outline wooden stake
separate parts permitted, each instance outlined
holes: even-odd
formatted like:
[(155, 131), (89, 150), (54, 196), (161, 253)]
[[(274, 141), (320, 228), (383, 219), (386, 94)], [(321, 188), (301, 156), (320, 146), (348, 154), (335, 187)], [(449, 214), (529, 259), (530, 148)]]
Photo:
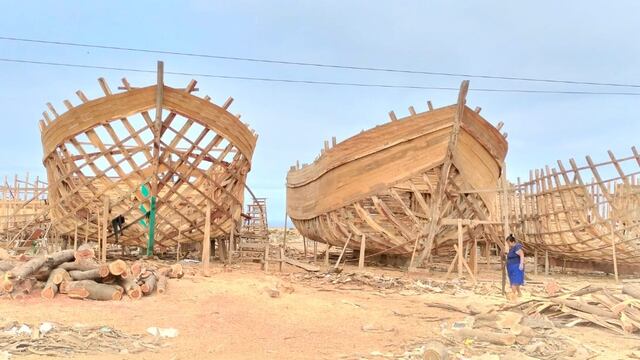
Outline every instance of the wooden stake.
[(305, 260), (307, 257), (307, 242), (306, 237), (303, 236), (303, 241), (304, 255)]
[(202, 248), (202, 259), (203, 271), (205, 275), (208, 275), (209, 268), (210, 262), (210, 251), (211, 243), (210, 239), (211, 223), (211, 203), (209, 199), (207, 199), (206, 202), (205, 221), (204, 234)]
[(282, 272), (282, 268), (284, 260), (284, 248), (280, 247), (279, 248), (279, 272)]
[(362, 234), (361, 239), (358, 268), (361, 270), (364, 269), (365, 251), (365, 242), (366, 238), (364, 234)]
[[(478, 260), (477, 251), (478, 249), (477, 244), (477, 240), (475, 236), (473, 236), (473, 241), (470, 253), (470, 265), (474, 276), (476, 276), (478, 272)], [(469, 228), (469, 234), (471, 234), (471, 230)]]

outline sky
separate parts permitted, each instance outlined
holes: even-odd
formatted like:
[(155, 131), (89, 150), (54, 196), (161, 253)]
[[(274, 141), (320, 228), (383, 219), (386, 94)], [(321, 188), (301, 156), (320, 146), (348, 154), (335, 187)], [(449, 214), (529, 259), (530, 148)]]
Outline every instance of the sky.
[[(639, 1), (631, 1), (457, 1), (111, 1), (58, 1), (4, 2), (0, 16), (0, 36), (243, 57), (439, 72), (632, 84), (640, 84)], [(258, 197), (268, 197), (269, 225), (283, 225), (285, 214), (285, 176), (294, 162), (309, 163), (318, 155), (324, 141), (336, 136), (339, 141), (389, 120), (387, 113), (393, 109), (399, 118), (407, 115), (409, 105), (423, 112), (428, 99), (437, 107), (456, 103), (456, 91), (415, 89), (398, 89), (279, 83), (198, 77), (198, 96), (210, 95), (218, 105), (231, 95), (235, 100), (229, 111), (239, 114), (259, 135), (248, 184)], [(509, 179), (528, 178), (528, 170), (574, 157), (581, 163), (588, 153), (596, 160), (606, 158), (608, 149), (620, 156), (628, 156), (640, 129), (640, 96), (535, 94), (473, 91), (480, 88), (640, 93), (640, 85), (634, 88), (554, 84), (472, 78), (467, 103), (470, 107), (482, 106), (482, 115), (493, 124), (504, 121), (509, 143), (507, 166)], [(98, 77), (105, 77), (114, 89), (125, 75), (134, 87), (155, 84), (155, 74), (0, 62), (0, 175), (26, 174), (45, 178), (38, 122), (48, 102), (63, 110), (62, 100), (69, 99), (76, 104), (75, 90), (82, 89), (91, 99), (100, 96)], [(157, 59), (165, 61), (165, 71), (241, 76), (458, 88), (462, 78), (456, 77), (318, 68), (35, 44), (0, 40), (0, 58), (155, 70)], [(165, 75), (166, 85), (183, 88), (192, 76)]]

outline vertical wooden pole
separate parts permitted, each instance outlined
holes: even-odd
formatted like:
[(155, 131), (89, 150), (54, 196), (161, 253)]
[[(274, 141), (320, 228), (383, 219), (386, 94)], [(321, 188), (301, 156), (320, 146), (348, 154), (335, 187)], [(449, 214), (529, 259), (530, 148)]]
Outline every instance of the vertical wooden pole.
[(229, 247), (229, 251), (226, 253), (228, 254), (227, 261), (228, 264), (231, 264), (232, 253), (233, 253), (235, 246), (235, 235), (234, 237), (236, 223), (235, 223), (232, 218), (232, 227), (230, 232)]
[(538, 276), (538, 252), (537, 248), (535, 249), (534, 250), (534, 275)]
[(485, 242), (485, 246), (484, 250), (485, 254), (484, 255), (486, 259), (486, 264), (489, 265), (490, 265), (490, 256), (491, 252), (490, 251), (490, 245), (491, 247), (489, 240), (486, 240)]
[(108, 196), (105, 196), (103, 200), (103, 206), (102, 229), (102, 235), (101, 260), (106, 263), (107, 249), (108, 226), (109, 218), (109, 209), (110, 205), (109, 201), (110, 201)]
[(550, 267), (548, 251), (545, 250), (545, 276), (548, 276), (549, 274)]
[(616, 246), (615, 224), (614, 223), (612, 219), (610, 222), (611, 231), (612, 251), (613, 262), (615, 281), (618, 282), (619, 280), (617, 261)]
[(326, 248), (324, 261), (324, 265), (328, 267), (329, 265), (329, 252), (331, 247), (332, 246), (327, 243), (326, 244)]
[(464, 253), (463, 244), (463, 238), (462, 219), (458, 219), (457, 222), (458, 245), (457, 249), (458, 257), (458, 278), (462, 278), (463, 268), (463, 258), (464, 256), (463, 251)]
[(279, 247), (279, 272), (282, 272), (282, 270), (284, 259), (284, 249), (283, 247)]
[(307, 257), (307, 241), (306, 237), (303, 236), (303, 242), (304, 256), (305, 260)]
[(313, 261), (314, 265), (317, 261), (317, 241), (314, 241), (313, 244), (313, 248), (314, 254)]
[[(474, 276), (478, 275), (478, 258), (477, 253), (478, 249), (477, 244), (477, 239), (474, 235), (473, 237), (473, 241), (472, 246), (470, 252), (470, 258), (471, 268)], [(471, 229), (468, 230), (469, 234), (471, 234)]]
[(205, 223), (204, 234), (202, 248), (202, 259), (203, 271), (205, 275), (208, 275), (210, 262), (211, 242), (210, 238), (211, 224), (211, 203), (210, 199), (206, 199)]
[[(503, 162), (502, 167), (502, 175), (501, 179), (502, 187), (502, 192), (501, 213), (503, 220), (503, 250), (505, 254), (508, 250), (508, 247), (506, 239), (510, 233), (509, 222), (509, 211), (508, 197), (508, 188), (507, 179), (506, 162)], [(501, 283), (502, 287), (502, 294), (505, 295), (506, 279), (506, 269), (505, 258), (504, 254), (501, 254), (501, 274), (502, 279)]]
[(287, 231), (288, 219), (288, 215), (289, 214), (285, 213), (284, 231), (283, 240), (283, 246), (286, 250), (286, 245)]
[(87, 244), (88, 240), (89, 230), (89, 213), (87, 213), (85, 229), (84, 244)]
[(358, 267), (360, 270), (364, 269), (365, 252), (366, 242), (366, 238), (364, 234), (362, 234), (361, 239)]
[(269, 259), (269, 257), (270, 245), (268, 241), (267, 243), (265, 243), (264, 263), (264, 271), (267, 272), (268, 272), (268, 268), (269, 264), (268, 265)]
[(77, 251), (78, 245), (77, 246), (78, 240), (78, 226), (76, 222), (75, 224), (74, 237), (74, 241), (73, 245), (74, 251)]

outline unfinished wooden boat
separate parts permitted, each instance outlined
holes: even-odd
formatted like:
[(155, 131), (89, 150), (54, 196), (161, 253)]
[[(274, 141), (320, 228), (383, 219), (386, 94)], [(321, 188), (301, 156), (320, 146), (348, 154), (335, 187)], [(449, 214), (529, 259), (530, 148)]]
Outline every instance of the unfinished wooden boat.
[[(307, 238), (337, 246), (365, 250), (368, 256), (383, 254), (406, 256), (418, 253), (417, 261), (421, 262), (434, 249), (457, 237), (456, 227), (446, 219), (489, 220), (496, 200), (495, 193), (475, 191), (481, 189), (495, 189), (507, 150), (506, 138), (476, 111), (464, 106), (468, 85), (466, 81), (462, 84), (457, 104), (433, 110), (429, 102), (429, 111), (418, 113), (411, 107), (409, 117), (399, 119), (390, 112), (391, 122), (365, 131), (329, 148), (327, 141), (321, 155), (312, 164), (292, 167), (287, 175), (287, 212), (300, 233)], [(466, 232), (465, 237), (480, 235)]]
[[(87, 241), (106, 240), (147, 247), (173, 245), (177, 242), (202, 242), (203, 238), (225, 236), (239, 219), (242, 209), (245, 180), (250, 168), (257, 135), (227, 110), (234, 99), (230, 98), (221, 106), (214, 104), (209, 97), (200, 98), (191, 93), (196, 90), (196, 81), (192, 80), (185, 88), (173, 88), (163, 84), (162, 66), (159, 62), (157, 85), (137, 88), (131, 87), (126, 79), (122, 79), (122, 93), (113, 93), (103, 78), (98, 80), (105, 96), (90, 100), (82, 91), (76, 92), (81, 104), (76, 106), (65, 100), (66, 113), (59, 113), (50, 103), (40, 123), (45, 164), (49, 183), (48, 199), (54, 235)], [(123, 229), (116, 240), (113, 227)]]
[[(574, 267), (598, 269), (617, 273), (618, 264), (634, 271), (639, 271), (640, 251), (640, 184), (637, 177), (640, 172), (640, 155), (634, 146), (631, 155), (618, 159), (610, 150), (606, 161), (597, 162), (587, 155), (585, 165), (579, 165), (574, 159), (570, 159), (568, 165), (557, 160), (557, 168), (548, 167), (530, 172), (530, 180), (516, 186), (511, 205), (512, 224), (521, 235), (528, 247), (541, 254), (545, 253), (560, 265), (568, 265)], [(634, 269), (626, 265), (635, 265)]]

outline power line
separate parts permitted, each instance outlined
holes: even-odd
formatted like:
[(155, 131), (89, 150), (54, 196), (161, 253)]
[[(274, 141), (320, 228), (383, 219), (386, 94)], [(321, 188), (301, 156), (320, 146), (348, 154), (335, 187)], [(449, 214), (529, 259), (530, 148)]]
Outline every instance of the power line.
[(54, 41), (3, 36), (0, 36), (0, 40), (66, 46), (123, 51), (184, 56), (224, 60), (252, 62), (325, 68), (367, 71), (394, 73), (416, 74), (438, 76), (488, 79), (514, 81), (520, 81), (561, 84), (600, 86), (623, 87), (640, 88), (640, 84), (632, 84), (605, 82), (587, 81), (579, 81), (559, 79), (541, 78), (506, 76), (447, 72), (427, 71), (394, 68), (372, 67), (306, 62), (230, 56), (185, 52), (126, 47), (70, 42)]
[[(238, 76), (214, 74), (165, 71), (165, 74), (183, 76), (256, 81), (320, 85), (343, 86), (377, 88), (408, 89), (458, 91), (458, 87), (444, 87), (413, 85), (405, 85), (391, 84), (327, 81), (305, 80), (261, 77)], [(471, 88), (469, 91), (486, 92), (522, 93), (545, 94), (589, 95), (610, 95), (633, 96), (640, 96), (640, 93), (628, 92), (609, 92), (587, 91), (566, 91), (519, 89), (481, 88)], [(157, 70), (152, 70), (122, 67), (117, 67), (93, 65), (51, 62), (17, 59), (0, 58), (1, 62), (42, 65), (75, 68), (94, 69), (146, 73), (155, 73)]]

